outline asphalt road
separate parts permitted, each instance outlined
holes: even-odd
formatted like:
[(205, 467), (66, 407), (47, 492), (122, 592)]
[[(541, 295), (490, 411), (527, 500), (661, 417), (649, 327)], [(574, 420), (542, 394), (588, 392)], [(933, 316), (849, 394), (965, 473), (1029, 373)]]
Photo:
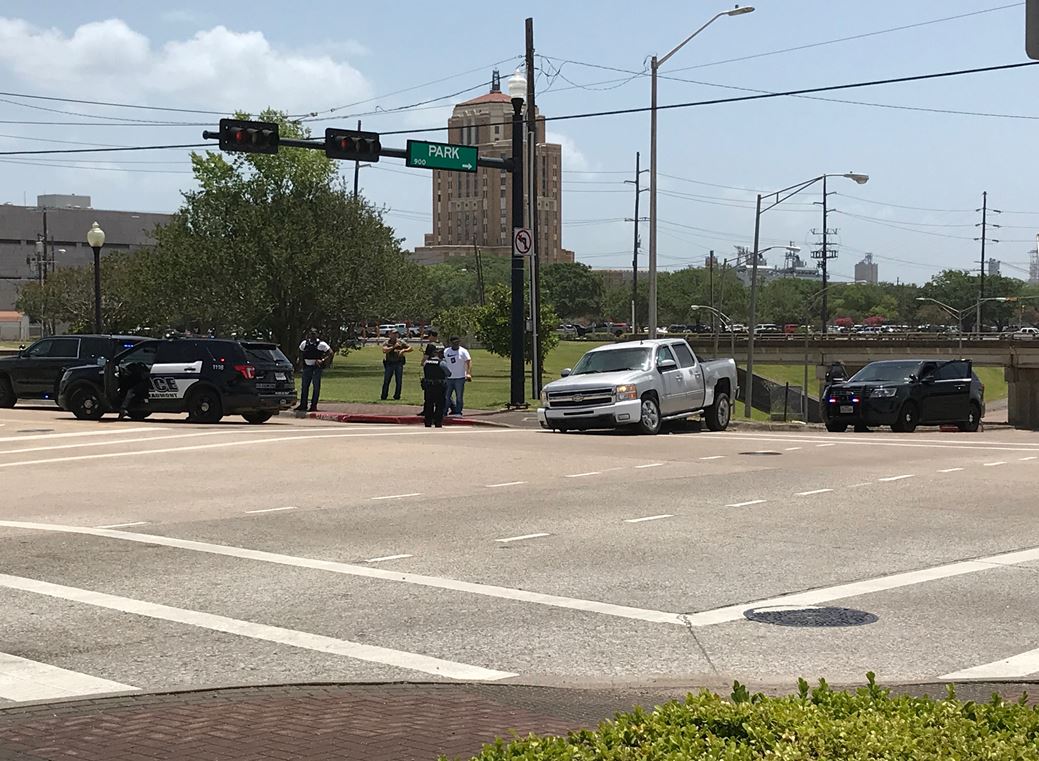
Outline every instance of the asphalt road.
[(870, 669), (887, 681), (1016, 678), (1039, 674), (1036, 579), (1039, 572), (1039, 435), (1005, 429), (965, 435), (923, 429), (912, 435), (734, 431), (643, 437), (620, 434), (554, 434), (531, 430), (349, 426), (280, 417), (261, 427), (229, 422), (204, 427), (161, 415), (143, 422), (81, 422), (60, 411), (18, 408), (0, 414), (0, 703), (120, 691), (308, 681), (485, 680), (561, 685), (672, 683), (790, 685), (799, 676), (858, 682)]

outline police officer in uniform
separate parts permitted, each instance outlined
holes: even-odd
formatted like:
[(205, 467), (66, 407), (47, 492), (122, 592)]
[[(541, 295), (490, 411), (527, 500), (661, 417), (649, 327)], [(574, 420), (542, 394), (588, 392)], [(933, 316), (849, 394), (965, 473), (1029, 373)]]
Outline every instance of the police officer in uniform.
[(123, 395), (117, 419), (122, 420), (128, 413), (131, 406), (139, 406), (146, 403), (150, 382), (150, 369), (148, 365), (142, 362), (132, 362), (120, 372), (120, 385), (123, 391)]
[(440, 354), (438, 347), (431, 343), (425, 347), (422, 373), (421, 386), (424, 392), (424, 403), (423, 414), (425, 427), (442, 427), (446, 404), (446, 380), (450, 374), (450, 367)]
[(302, 341), (299, 347), (301, 359), (303, 363), (301, 397), (297, 411), (308, 411), (307, 401), (311, 386), (313, 383), (313, 394), (310, 401), (309, 412), (317, 411), (317, 407), (323, 370), (332, 354), (330, 345), (319, 338), (318, 331), (312, 327), (307, 338)]

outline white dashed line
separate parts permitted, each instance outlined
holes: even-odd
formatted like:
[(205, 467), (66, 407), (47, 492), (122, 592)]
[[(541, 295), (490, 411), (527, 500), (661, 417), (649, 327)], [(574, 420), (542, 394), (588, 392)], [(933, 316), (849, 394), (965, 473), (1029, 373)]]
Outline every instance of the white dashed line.
[(117, 524), (113, 524), (98, 526), (95, 528), (104, 529), (111, 529), (129, 527), (143, 525), (145, 525), (149, 522), (143, 521), (138, 521), (136, 522), (130, 522)]
[(1030, 457), (1026, 457), (1020, 458), (1020, 461), (1033, 461), (1037, 459), (1039, 459), (1039, 457), (1035, 456), (1028, 456)]
[(871, 482), (864, 482), (860, 483), (854, 484), (848, 486), (847, 488), (860, 488), (871, 485), (873, 483)]
[(797, 451), (803, 449), (803, 447), (789, 447), (784, 450), (786, 451)]
[(835, 490), (831, 488), (825, 488), (797, 493), (796, 496), (808, 496), (820, 494), (833, 492)]
[(496, 539), (495, 541), (502, 543), (507, 543), (524, 540), (551, 536), (547, 533), (536, 533), (532, 534)]
[(646, 464), (635, 466), (636, 469), (645, 469), (658, 467), (663, 465), (663, 463), (653, 463), (649, 464)]
[(704, 457), (698, 458), (701, 460), (706, 461), (723, 459), (725, 457), (723, 456), (707, 456), (709, 457)]
[(748, 506), (760, 504), (764, 503), (768, 500), (761, 499), (755, 500), (738, 503), (729, 504), (725, 507), (735, 508)]
[(515, 481), (513, 482), (507, 482), (503, 483), (493, 484), (486, 485), (486, 488), (500, 488), (514, 486), (522, 485), (528, 483), (525, 481)]
[(915, 477), (915, 476), (911, 474), (903, 475), (882, 478), (878, 479), (879, 482), (891, 482), (903, 480)]
[(380, 557), (369, 559), (364, 562), (368, 563), (374, 563), (393, 560), (404, 559), (415, 557), (411, 554), (399, 554), (393, 555)]
[(374, 501), (385, 500), (398, 499), (421, 496), (421, 493), (408, 493), (406, 494), (390, 495), (373, 497), (369, 499)]
[(567, 478), (579, 478), (597, 475), (601, 475), (602, 471), (594, 471), (588, 472), (575, 474), (571, 474), (564, 476)]
[(251, 514), (267, 513), (285, 511), (290, 511), (298, 508), (294, 506), (284, 506), (286, 507), (269, 508), (265, 509), (249, 510), (245, 511), (246, 513)]
[(837, 445), (834, 443), (824, 443), (826, 444), (821, 444), (815, 445), (820, 448), (827, 447), (832, 447)]
[(991, 467), (1002, 466), (1008, 463), (1005, 461), (994, 461), (996, 462), (984, 463), (984, 467)]
[(625, 519), (625, 522), (634, 524), (643, 522), (652, 521), (670, 518), (675, 516), (672, 514), (660, 514), (662, 515), (649, 516), (640, 518), (632, 519)]
[(963, 472), (965, 469), (961, 467), (956, 467), (954, 468), (941, 469), (936, 472), (943, 473)]

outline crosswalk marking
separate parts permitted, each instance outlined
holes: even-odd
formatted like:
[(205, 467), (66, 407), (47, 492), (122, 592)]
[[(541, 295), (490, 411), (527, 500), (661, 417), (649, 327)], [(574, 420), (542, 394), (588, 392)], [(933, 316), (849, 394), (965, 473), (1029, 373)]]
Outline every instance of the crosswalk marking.
[(408, 652), (348, 641), (301, 631), (247, 621), (186, 609), (0, 573), (0, 586), (122, 612), (270, 642), (372, 662), (458, 680), (494, 681), (517, 676), (513, 673), (495, 670)]
[(50, 700), (96, 694), (131, 691), (135, 692), (138, 688), (0, 652), (0, 698), (16, 701)]
[(1035, 649), (1011, 657), (961, 670), (938, 677), (943, 680), (978, 679), (1009, 679), (1020, 678), (1039, 673), (1039, 649)]

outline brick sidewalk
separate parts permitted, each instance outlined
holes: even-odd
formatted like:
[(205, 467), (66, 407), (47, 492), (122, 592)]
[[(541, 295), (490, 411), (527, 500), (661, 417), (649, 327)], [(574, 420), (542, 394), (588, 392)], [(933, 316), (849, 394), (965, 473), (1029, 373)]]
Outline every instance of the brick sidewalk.
[[(470, 758), (485, 744), (514, 733), (557, 734), (596, 724), (638, 704), (648, 708), (687, 694), (687, 688), (583, 690), (512, 685), (446, 684), (386, 684), (259, 687), (176, 693), (121, 696), (44, 704), (18, 705), (0, 710), (0, 761), (261, 761), (328, 760), (343, 761), (432, 761), (442, 754), (452, 758)], [(960, 686), (961, 699), (986, 700), (994, 690), (1014, 699), (1035, 683)], [(925, 685), (900, 688), (896, 691), (944, 696), (944, 686)]]

